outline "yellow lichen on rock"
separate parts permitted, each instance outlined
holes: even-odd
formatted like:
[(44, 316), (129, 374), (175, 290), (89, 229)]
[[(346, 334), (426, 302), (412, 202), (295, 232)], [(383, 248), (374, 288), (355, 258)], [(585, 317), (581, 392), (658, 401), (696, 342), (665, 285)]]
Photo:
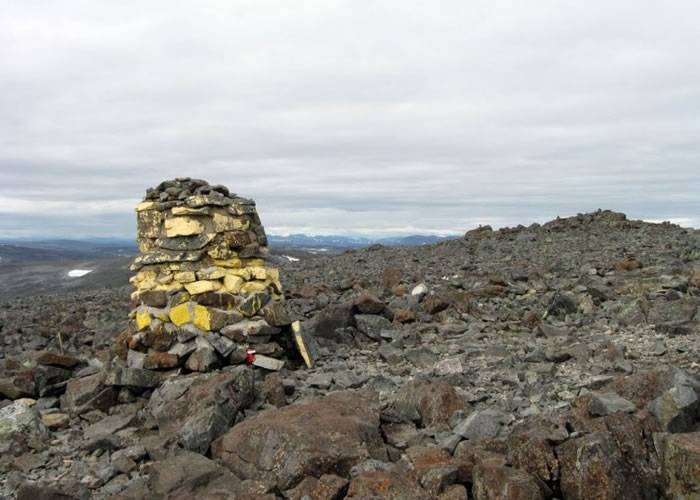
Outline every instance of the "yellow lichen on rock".
[(185, 284), (184, 286), (188, 293), (192, 295), (195, 295), (218, 290), (221, 288), (221, 283), (217, 281), (209, 280), (200, 280), (194, 282)]
[(253, 293), (260, 292), (264, 291), (267, 287), (266, 283), (261, 281), (249, 281), (242, 285), (241, 292), (246, 293)]
[(214, 227), (214, 231), (218, 233), (222, 233), (227, 231), (246, 230), (248, 229), (250, 225), (248, 221), (243, 221), (237, 217), (233, 217), (230, 215), (216, 212), (212, 214), (212, 219)]
[(190, 236), (199, 234), (204, 231), (204, 227), (200, 221), (192, 217), (186, 216), (179, 216), (166, 219), (164, 224), (165, 228), (166, 236), (170, 238), (181, 236)]
[(213, 259), (213, 264), (220, 267), (229, 268), (240, 268), (242, 264), (241, 259), (237, 258), (231, 258), (229, 259)]
[(173, 275), (174, 280), (180, 283), (188, 283), (196, 281), (196, 276), (195, 272), (191, 271), (181, 271), (183, 272), (178, 272)]
[(211, 266), (196, 272), (198, 279), (203, 280), (214, 280), (223, 278), (226, 274), (226, 270), (217, 266)]
[(176, 216), (181, 215), (208, 215), (209, 211), (207, 207), (196, 208), (192, 208), (184, 206), (177, 207), (173, 207), (171, 210), (171, 214)]
[(146, 202), (142, 202), (138, 204), (135, 208), (135, 212), (139, 212), (147, 210), (152, 210), (157, 209), (158, 205), (156, 202), (148, 201)]
[(227, 274), (224, 278), (224, 291), (231, 293), (237, 293), (241, 290), (241, 286), (244, 284), (244, 280), (239, 276), (231, 274)]

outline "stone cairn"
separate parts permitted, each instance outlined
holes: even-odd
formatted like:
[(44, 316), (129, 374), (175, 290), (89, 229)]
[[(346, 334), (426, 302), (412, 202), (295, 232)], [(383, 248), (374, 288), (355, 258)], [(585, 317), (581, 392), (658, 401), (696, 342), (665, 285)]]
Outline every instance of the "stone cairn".
[(248, 363), (277, 371), (284, 363), (280, 359), (299, 336), (298, 322), (290, 331), (290, 321), (285, 313), (279, 271), (265, 262), (268, 252), (266, 236), (253, 201), (233, 194), (224, 186), (211, 186), (206, 181), (187, 178), (176, 178), (147, 190), (145, 198), (137, 207), (137, 240), (140, 253), (130, 268), (137, 273), (130, 280), (134, 287), (129, 329), (123, 336), (118, 353), (130, 368), (173, 369), (180, 367), (190, 371), (203, 372), (225, 365)]

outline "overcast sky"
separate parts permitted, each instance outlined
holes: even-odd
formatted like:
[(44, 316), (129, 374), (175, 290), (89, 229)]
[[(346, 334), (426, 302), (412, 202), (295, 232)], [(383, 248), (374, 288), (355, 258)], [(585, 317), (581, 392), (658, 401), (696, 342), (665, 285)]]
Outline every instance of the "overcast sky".
[(134, 236), (134, 206), (148, 187), (175, 176), (201, 177), (256, 200), (267, 231), (279, 234), (291, 232), (376, 234), (461, 232), (480, 223), (511, 226), (605, 207), (625, 212), (632, 218), (673, 221), (700, 228), (700, 4), (696, 1), (497, 1), (243, 0), (202, 1), (0, 1), (0, 236)]

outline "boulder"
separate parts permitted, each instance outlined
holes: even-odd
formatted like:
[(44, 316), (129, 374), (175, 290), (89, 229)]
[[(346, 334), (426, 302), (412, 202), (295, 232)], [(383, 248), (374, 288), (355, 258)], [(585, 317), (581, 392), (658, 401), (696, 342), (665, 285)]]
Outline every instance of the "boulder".
[(337, 342), (346, 342), (348, 339), (338, 335), (338, 330), (346, 328), (350, 326), (355, 326), (354, 311), (354, 307), (352, 303), (346, 303), (342, 304), (334, 304), (327, 306), (323, 309), (311, 320), (309, 326), (305, 325), (305, 329), (313, 332), (314, 336), (333, 340)]
[(424, 490), (409, 476), (395, 472), (389, 471), (377, 470), (364, 473), (351, 480), (345, 499), (365, 500), (370, 499), (397, 500), (427, 500), (432, 497)]
[(339, 500), (343, 498), (348, 486), (348, 480), (332, 474), (325, 474), (318, 478), (311, 476), (307, 476), (294, 488), (285, 492), (285, 497), (291, 500)]
[(469, 406), (457, 393), (453, 386), (443, 381), (413, 381), (403, 386), (389, 404), (382, 412), (382, 419), (391, 422), (415, 422), (424, 427), (448, 428), (450, 418), (456, 411), (469, 411)]
[(9, 454), (18, 454), (26, 450), (26, 445), (29, 440), (34, 439), (42, 439), (46, 437), (46, 431), (41, 421), (39, 413), (29, 405), (34, 400), (19, 400), (0, 409), (0, 455)]
[(76, 414), (80, 414), (93, 409), (106, 410), (115, 404), (116, 400), (116, 392), (113, 387), (105, 385), (106, 374), (103, 372), (69, 380), (66, 387), (65, 393), (61, 399), (61, 407), (69, 413)]
[(661, 457), (662, 472), (665, 484), (665, 490), (666, 498), (689, 499), (700, 498), (700, 432), (680, 434), (660, 434), (655, 437)]
[(507, 415), (500, 411), (493, 409), (487, 409), (485, 410), (475, 411), (455, 426), (453, 431), (466, 439), (475, 440), (487, 438), (495, 438), (500, 434), (504, 424), (507, 422)]
[(700, 401), (695, 391), (690, 387), (682, 385), (678, 385), (671, 388), (649, 403), (649, 411), (656, 417), (664, 431), (673, 433), (680, 432), (692, 431), (700, 409)]
[(588, 405), (588, 411), (591, 416), (597, 417), (609, 415), (618, 412), (623, 412), (630, 413), (636, 411), (636, 406), (631, 402), (621, 397), (617, 394), (612, 392), (604, 392), (602, 393), (594, 393), (592, 396)]
[(534, 477), (521, 470), (488, 462), (479, 464), (475, 467), (473, 475), (473, 494), (475, 500), (542, 500), (546, 498), (543, 488)]
[(646, 500), (658, 499), (660, 495), (655, 455), (649, 449), (649, 435), (631, 417), (617, 413), (627, 418), (608, 422), (609, 430), (599, 430), (565, 442), (556, 447), (556, 454), (559, 460), (561, 490), (565, 499), (580, 500), (593, 498), (609, 500), (624, 498), (632, 498)]
[(253, 372), (249, 367), (238, 367), (232, 371), (182, 377), (168, 380), (154, 392), (148, 404), (147, 408), (156, 420), (160, 433), (178, 442), (183, 448), (204, 454), (209, 448), (210, 442), (229, 429), (237, 414), (249, 406), (254, 397)]
[(346, 476), (354, 464), (370, 458), (386, 460), (386, 452), (379, 428), (379, 413), (373, 408), (371, 394), (352, 391), (344, 391), (331, 394), (323, 399), (299, 403), (278, 409), (266, 410), (239, 423), (212, 444), (212, 456), (241, 478), (253, 478), (273, 483), (280, 489), (290, 489), (308, 475), (319, 476), (327, 472)]
[(381, 340), (381, 330), (387, 330), (392, 328), (392, 323), (387, 319), (385, 317), (372, 314), (356, 314), (354, 317), (357, 329), (369, 337), (375, 340)]
[(148, 487), (153, 497), (158, 498), (184, 499), (189, 498), (237, 498), (241, 488), (241, 481), (229, 471), (215, 462), (197, 453), (183, 451), (179, 454), (153, 463), (148, 466)]

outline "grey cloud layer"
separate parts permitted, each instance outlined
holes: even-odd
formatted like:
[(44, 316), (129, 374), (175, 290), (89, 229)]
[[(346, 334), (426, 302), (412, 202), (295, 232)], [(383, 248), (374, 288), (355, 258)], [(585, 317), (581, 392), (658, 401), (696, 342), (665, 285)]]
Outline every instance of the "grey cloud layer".
[(381, 233), (461, 231), (478, 223), (516, 224), (603, 207), (626, 211), (632, 216), (700, 225), (698, 161), (700, 157), (700, 66), (697, 54), (700, 38), (695, 22), (700, 10), (695, 2), (573, 2), (410, 2), (303, 1), (165, 2), (17, 2), (4, 6), (0, 34), (0, 235), (133, 235), (132, 207), (147, 187), (175, 175), (191, 175), (226, 184), (239, 193), (257, 198), (264, 224), (272, 231)]

